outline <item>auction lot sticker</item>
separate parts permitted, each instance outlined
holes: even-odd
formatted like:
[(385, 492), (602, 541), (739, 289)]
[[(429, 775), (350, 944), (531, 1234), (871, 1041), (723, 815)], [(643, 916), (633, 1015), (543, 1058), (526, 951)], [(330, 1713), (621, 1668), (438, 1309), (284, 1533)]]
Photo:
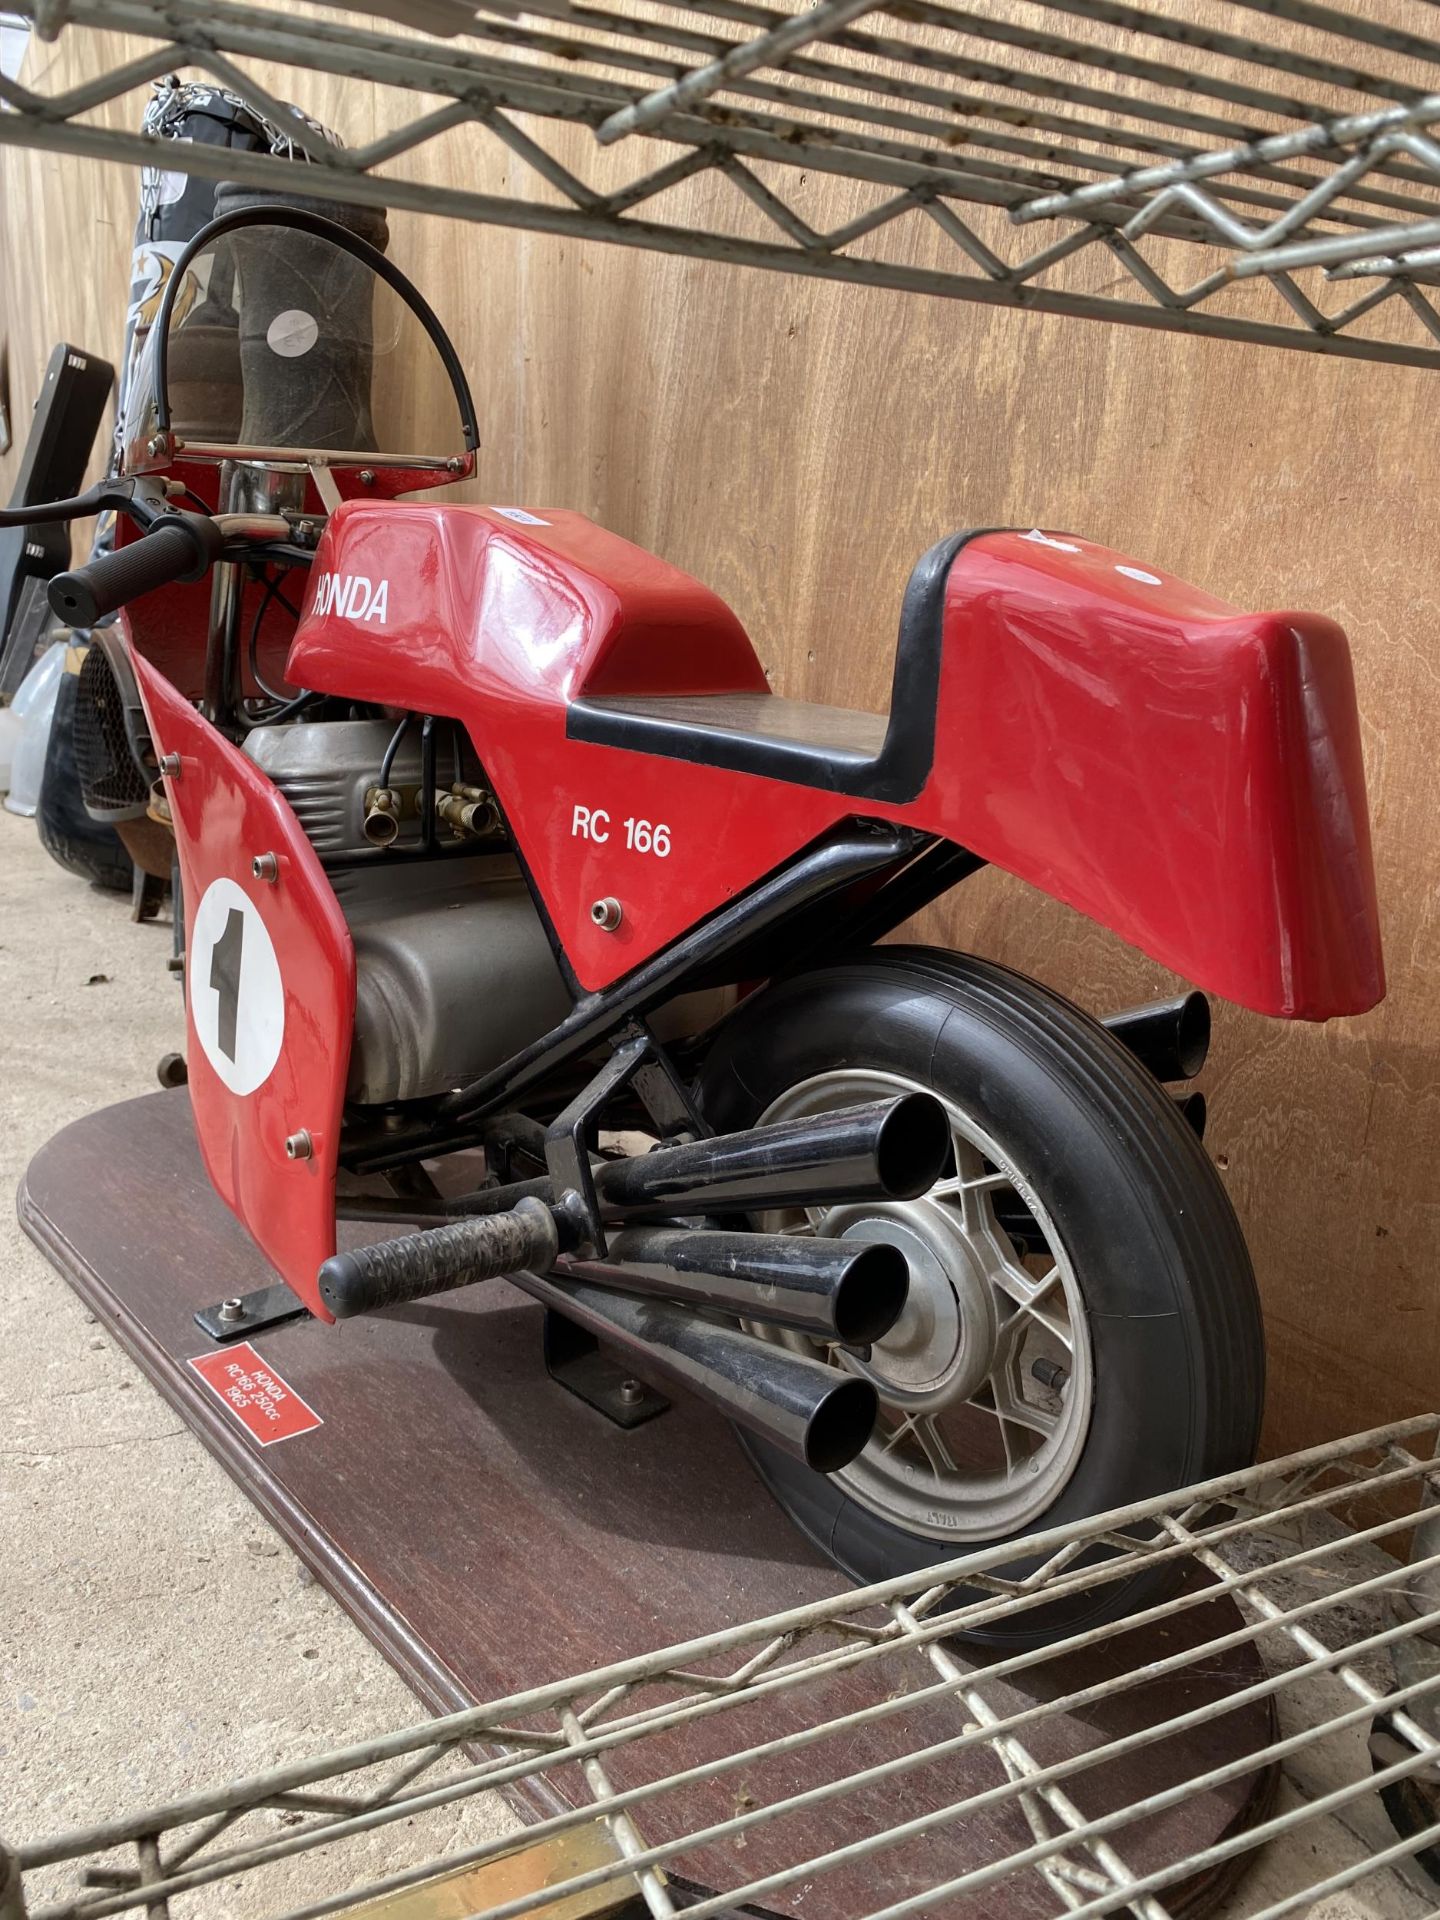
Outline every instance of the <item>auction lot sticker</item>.
[(324, 1423), (319, 1415), (261, 1357), (250, 1342), (240, 1342), (221, 1350), (193, 1357), (189, 1363), (232, 1414), (262, 1447), (311, 1431)]

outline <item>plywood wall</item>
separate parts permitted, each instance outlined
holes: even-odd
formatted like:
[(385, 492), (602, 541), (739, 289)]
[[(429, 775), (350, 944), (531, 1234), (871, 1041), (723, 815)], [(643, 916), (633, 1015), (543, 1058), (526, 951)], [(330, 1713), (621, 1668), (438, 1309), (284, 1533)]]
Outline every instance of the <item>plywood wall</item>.
[[(1373, 1014), (1321, 1028), (1276, 1024), (1221, 1005), (1210, 1070), (1211, 1144), (1249, 1235), (1264, 1293), (1273, 1363), (1268, 1445), (1287, 1448), (1440, 1404), (1440, 598), (1433, 525), (1440, 497), (1440, 374), (1351, 364), (807, 282), (541, 237), (397, 217), (392, 252), (419, 281), (456, 337), (477, 395), (484, 439), (478, 493), (495, 501), (575, 507), (704, 578), (732, 603), (751, 631), (779, 693), (855, 706), (884, 706), (900, 595), (911, 563), (936, 538), (963, 524), (1034, 522), (1075, 530), (1167, 567), (1242, 605), (1323, 609), (1349, 628), (1358, 669), (1391, 993)], [(0, 322), (10, 342), (15, 401), (27, 404), (49, 343), (62, 336), (101, 350), (116, 344), (136, 179), (88, 163), (0, 151)], [(1101, 1012), (1171, 988), (1173, 980), (1113, 937), (1002, 874), (985, 873), (921, 920), (919, 936), (1007, 960)], [(357, 141), (389, 112), (368, 91), (274, 74), (270, 82)], [(512, 165), (474, 136), (414, 164), (479, 186), (500, 184)], [(81, 71), (83, 50), (41, 49), (57, 76)], [(808, 212), (834, 218), (850, 189), (830, 184)], [(906, 242), (922, 259), (937, 241), (922, 232)]]

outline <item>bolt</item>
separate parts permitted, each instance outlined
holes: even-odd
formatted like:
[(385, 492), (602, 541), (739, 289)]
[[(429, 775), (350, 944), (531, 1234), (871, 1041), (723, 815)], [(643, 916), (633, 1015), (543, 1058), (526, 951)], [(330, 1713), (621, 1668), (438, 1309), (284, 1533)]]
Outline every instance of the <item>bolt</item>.
[(165, 436), (158, 434), (149, 438), (146, 444), (146, 453), (151, 457), (157, 457), (165, 453), (167, 446), (167, 442)]
[(621, 1382), (619, 1389), (619, 1398), (622, 1404), (633, 1407), (641, 1402), (644, 1396), (644, 1390), (640, 1382), (632, 1378)]
[(218, 1312), (218, 1317), (222, 1322), (233, 1323), (244, 1318), (245, 1310), (243, 1298), (236, 1296), (227, 1298), (221, 1302)]
[(251, 871), (254, 878), (273, 884), (278, 881), (279, 871), (279, 857), (271, 850), (255, 856), (252, 861)]
[(360, 470), (358, 477), (361, 484), (368, 487), (373, 485), (375, 481), (375, 474), (373, 470), (366, 468)]
[(597, 927), (608, 932), (613, 932), (620, 926), (623, 916), (623, 910), (618, 900), (613, 897), (604, 897), (593, 902), (590, 909), (591, 919)]
[(308, 1130), (301, 1129), (286, 1138), (284, 1148), (287, 1157), (293, 1161), (303, 1161), (313, 1158), (314, 1146), (312, 1137)]
[(445, 462), (447, 471), (458, 474), (463, 473), (466, 467), (466, 463), (462, 458), (452, 456)]
[(167, 777), (175, 779), (181, 777), (182, 767), (181, 755), (177, 752), (169, 752), (162, 755), (159, 762), (160, 770)]
[(1069, 1377), (1068, 1369), (1060, 1363), (1041, 1356), (1033, 1361), (1030, 1369), (1032, 1376), (1042, 1385), (1056, 1391), (1063, 1388)]

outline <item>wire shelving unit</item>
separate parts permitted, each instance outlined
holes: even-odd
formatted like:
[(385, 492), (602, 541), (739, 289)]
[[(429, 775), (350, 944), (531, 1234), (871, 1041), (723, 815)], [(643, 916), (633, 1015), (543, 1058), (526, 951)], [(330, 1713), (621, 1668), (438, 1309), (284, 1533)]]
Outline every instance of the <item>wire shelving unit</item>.
[[(733, 0), (419, 0), (371, 1), (375, 25), (358, 26), (314, 6), (264, 7), (235, 0), (28, 0), (41, 41), (105, 28), (135, 40), (79, 86), (50, 92), (41, 77), (0, 81), (0, 141), (132, 163), (156, 162), (156, 147), (115, 106), (172, 71), (203, 74), (276, 120), (287, 114), (272, 73), (293, 69), (292, 97), (304, 107), (307, 73), (374, 82), (386, 104), (385, 131), (365, 144), (329, 146), (303, 124), (294, 131), (316, 194), (851, 283), (1416, 366), (1440, 365), (1440, 91), (1434, 0), (1378, 0), (1356, 11), (1311, 0), (978, 0), (964, 8), (931, 0), (827, 0), (799, 9)], [(465, 184), (475, 165), (416, 171), (423, 149), (479, 134), (511, 162), (501, 193)], [(171, 144), (163, 164), (279, 186), (287, 161)], [(847, 215), (835, 225), (815, 210), (844, 200)]]
[[(870, 1895), (837, 1908), (876, 1920), (975, 1910), (1172, 1920), (1175, 1894), (1250, 1858), (1265, 1843), (1298, 1841), (1286, 1890), (1263, 1892), (1245, 1908), (1253, 1920), (1280, 1920), (1440, 1844), (1440, 1525), (1424, 1520), (1410, 1562), (1392, 1557), (1435, 1494), (1440, 1416), (1429, 1415), (1033, 1537), (1030, 1572), (1013, 1571), (1014, 1548), (993, 1550), (569, 1677), (168, 1804), (0, 1853), (0, 1911), (7, 1920), (101, 1920), (120, 1914), (205, 1915), (221, 1883), (246, 1912), (312, 1920), (448, 1881), (433, 1907), (374, 1906), (375, 1914), (484, 1912), (487, 1920), (607, 1910), (642, 1900), (651, 1920), (828, 1908), (830, 1882), (861, 1869)], [(558, 1810), (525, 1829), (374, 1875), (373, 1862), (344, 1891), (295, 1904), (292, 1871), (306, 1856), (449, 1815), (470, 1796), (545, 1776)], [(967, 1647), (955, 1634), (1007, 1624), (1164, 1564), (1187, 1577), (1138, 1615), (1021, 1652)], [(1264, 1775), (1281, 1761), (1310, 1780), (1195, 1851), (1169, 1817), (1193, 1796)], [(499, 1898), (477, 1875), (507, 1854), (554, 1846), (544, 1872)], [(926, 1838), (963, 1822), (974, 1852), (962, 1872), (937, 1881), (925, 1852)], [(1196, 1758), (1195, 1735), (1260, 1706), (1262, 1731)], [(848, 1840), (816, 1850), (809, 1815), (839, 1803)], [(1418, 1809), (1401, 1835), (1381, 1815), (1377, 1787)], [(1125, 1695), (1165, 1705), (1114, 1728), (1112, 1708)], [(1117, 1793), (1114, 1768), (1139, 1754), (1141, 1792)], [(768, 1868), (747, 1871), (747, 1844), (770, 1831)], [(1348, 1838), (1342, 1857), (1315, 1845), (1327, 1819)], [(1131, 1653), (1141, 1628), (1153, 1634), (1143, 1661)], [(808, 1785), (795, 1789), (795, 1757), (806, 1756)], [(1154, 1627), (1174, 1631), (1157, 1658)]]

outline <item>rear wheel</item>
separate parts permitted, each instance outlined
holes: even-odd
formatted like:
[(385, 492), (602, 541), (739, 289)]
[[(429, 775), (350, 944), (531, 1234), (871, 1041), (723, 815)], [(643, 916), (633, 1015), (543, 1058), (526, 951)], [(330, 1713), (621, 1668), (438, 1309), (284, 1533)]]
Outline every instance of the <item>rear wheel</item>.
[[(1036, 983), (989, 963), (925, 950), (885, 949), (863, 962), (790, 981), (747, 1002), (722, 1030), (701, 1074), (702, 1108), (719, 1130), (793, 1118), (918, 1087), (941, 1099), (952, 1127), (953, 1160), (935, 1189), (916, 1201), (797, 1210), (756, 1220), (767, 1230), (893, 1241), (908, 1254), (912, 1293), (897, 1326), (865, 1353), (818, 1345), (803, 1335), (756, 1325), (754, 1331), (872, 1379), (882, 1410), (872, 1443), (842, 1472), (822, 1477), (749, 1435), (741, 1439), (781, 1504), (842, 1569), (860, 1581), (878, 1580), (1072, 1521), (1247, 1464), (1253, 1457), (1263, 1396), (1263, 1339), (1253, 1276), (1237, 1220), (1208, 1158), (1166, 1093), (1102, 1027)], [(991, 1637), (1040, 1641), (1121, 1615), (1164, 1591), (1165, 1577), (1141, 1575), (1026, 1615)]]

